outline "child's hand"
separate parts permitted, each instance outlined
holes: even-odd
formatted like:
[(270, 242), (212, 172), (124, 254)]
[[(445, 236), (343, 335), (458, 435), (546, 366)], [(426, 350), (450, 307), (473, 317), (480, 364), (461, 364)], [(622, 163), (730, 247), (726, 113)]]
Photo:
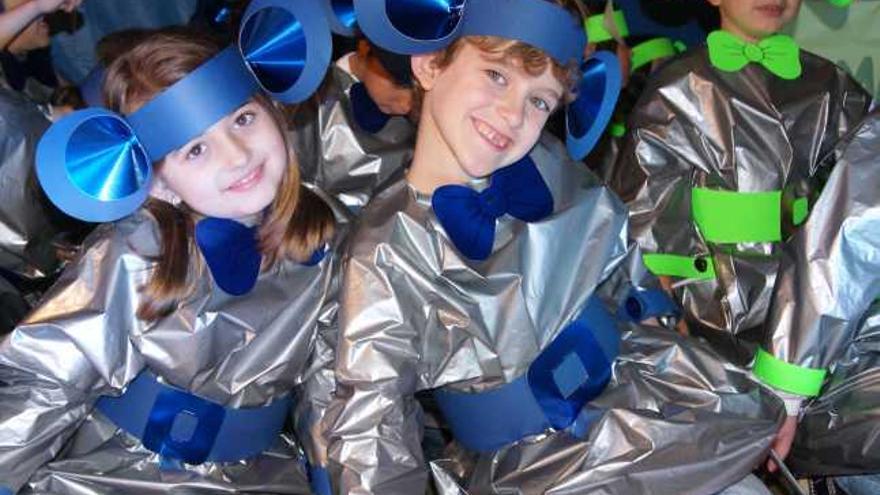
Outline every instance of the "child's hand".
[(82, 0), (34, 0), (40, 12), (47, 14), (60, 9), (66, 12), (70, 12), (77, 8), (82, 2)]
[[(793, 442), (797, 427), (797, 416), (787, 416), (771, 446), (772, 450), (777, 454), (780, 460), (784, 460), (789, 453)], [(768, 459), (767, 464), (768, 471), (774, 472), (779, 468), (772, 459)]]

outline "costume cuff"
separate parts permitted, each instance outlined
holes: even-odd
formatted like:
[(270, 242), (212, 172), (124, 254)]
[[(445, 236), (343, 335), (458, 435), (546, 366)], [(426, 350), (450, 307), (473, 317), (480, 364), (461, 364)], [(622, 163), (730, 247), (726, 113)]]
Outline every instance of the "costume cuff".
[(826, 374), (826, 370), (799, 366), (788, 363), (775, 357), (763, 349), (759, 349), (755, 359), (753, 370), (754, 374), (764, 383), (776, 389), (805, 397), (811, 397), (819, 394)]
[(697, 280), (710, 279), (715, 277), (714, 263), (711, 257), (702, 255), (694, 256), (686, 256), (673, 254), (655, 253), (645, 253), (643, 256), (643, 261), (648, 270), (656, 276), (671, 276)]

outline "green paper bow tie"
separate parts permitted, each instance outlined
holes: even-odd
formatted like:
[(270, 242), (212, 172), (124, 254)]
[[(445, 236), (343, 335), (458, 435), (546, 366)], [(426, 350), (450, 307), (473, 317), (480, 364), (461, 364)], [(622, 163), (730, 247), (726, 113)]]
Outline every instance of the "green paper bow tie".
[(799, 46), (790, 36), (779, 34), (768, 37), (756, 44), (745, 42), (727, 31), (719, 30), (710, 33), (707, 39), (710, 61), (712, 65), (720, 70), (730, 72), (738, 71), (751, 62), (759, 63), (772, 73), (783, 79), (791, 80), (796, 79), (801, 75), (802, 69), (799, 57)]

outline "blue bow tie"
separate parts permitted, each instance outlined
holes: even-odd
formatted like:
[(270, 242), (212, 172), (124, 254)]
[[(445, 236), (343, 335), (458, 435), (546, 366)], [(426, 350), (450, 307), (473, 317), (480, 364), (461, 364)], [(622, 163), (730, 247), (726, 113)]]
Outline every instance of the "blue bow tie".
[(523, 221), (532, 222), (540, 220), (551, 214), (553, 210), (553, 197), (532, 160), (527, 156), (519, 161), (492, 174), (490, 178), (490, 186), (480, 193), (467, 187), (456, 185), (443, 186), (435, 190), (432, 199), (432, 206), (439, 221), (459, 251), (470, 259), (485, 260), (491, 253), (495, 236), (496, 220), (505, 214), (509, 214)]
[(349, 95), (351, 103), (353, 117), (359, 127), (370, 133), (377, 133), (385, 126), (390, 119), (390, 115), (383, 113), (368, 93), (363, 83), (358, 82), (351, 86)]
[(229, 294), (237, 296), (245, 294), (253, 288), (259, 274), (262, 257), (257, 245), (257, 228), (246, 226), (234, 220), (209, 217), (198, 222), (195, 229), (196, 241), (218, 286)]
[[(262, 258), (257, 242), (257, 227), (248, 227), (234, 220), (209, 217), (198, 222), (195, 229), (196, 242), (202, 253), (217, 285), (228, 294), (239, 296), (248, 293), (254, 286), (259, 275)], [(309, 260), (301, 263), (306, 266), (317, 265), (326, 255), (326, 247), (322, 246), (313, 253)]]

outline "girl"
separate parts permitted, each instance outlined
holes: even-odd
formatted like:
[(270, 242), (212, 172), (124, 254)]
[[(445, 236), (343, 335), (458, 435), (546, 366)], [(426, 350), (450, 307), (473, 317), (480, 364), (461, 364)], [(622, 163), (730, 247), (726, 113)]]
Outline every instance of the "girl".
[[(449, 46), (432, 39), (414, 48), (413, 33), (438, 33), (429, 26), (389, 25), (411, 2), (355, 2), (362, 31), (376, 43), (413, 54), (413, 76), (424, 91), (414, 157), (405, 177), (376, 196), (364, 210), (346, 255), (341, 293), (336, 396), (327, 413), (329, 469), (338, 493), (423, 494), (431, 474), (438, 493), (544, 493), (709, 494), (741, 480), (762, 458), (783, 411), (778, 400), (706, 348), (671, 331), (633, 321), (669, 313), (641, 262), (638, 248), (626, 242), (626, 212), (619, 200), (583, 168), (564, 156), (560, 143), (540, 134), (550, 114), (570, 101), (584, 44), (582, 25), (555, 1), (511, 0), (468, 2), (453, 17), (435, 20)], [(421, 399), (432, 395), (456, 441), (441, 459), (425, 459), (421, 442), (424, 423)], [(590, 65), (578, 98), (590, 98), (603, 77), (603, 65)], [(602, 97), (585, 104), (587, 108), (602, 106)], [(407, 10), (411, 19), (434, 20)]]
[[(320, 328), (332, 314), (331, 300), (333, 257), (323, 252), (335, 229), (330, 209), (300, 184), (298, 167), (285, 138), (280, 113), (266, 96), (257, 92), (254, 76), (267, 76), (252, 54), (266, 54), (272, 47), (228, 49), (218, 54), (216, 46), (193, 35), (155, 33), (108, 67), (103, 94), (111, 109), (128, 115), (123, 118), (101, 111), (75, 113), (46, 133), (38, 154), (38, 174), (49, 195), (61, 208), (90, 219), (125, 215), (121, 220), (99, 226), (44, 301), (0, 347), (0, 481), (8, 491), (66, 493), (153, 493), (239, 490), (278, 493), (309, 493), (300, 446), (284, 427), (293, 399), (290, 392), (324, 363), (310, 361)], [(278, 41), (270, 29), (302, 25), (310, 44), (318, 45), (304, 5), (292, 13), (277, 7), (245, 17), (242, 39)], [(280, 78), (271, 79), (273, 90), (292, 99), (308, 96), (301, 82), (320, 79), (321, 62), (309, 51), (305, 68), (291, 85), (278, 92)], [(141, 208), (127, 216), (123, 204), (136, 201), (141, 188), (128, 195), (126, 178), (150, 178), (149, 197)], [(102, 170), (111, 170), (97, 192), (90, 188)], [(147, 155), (154, 161), (154, 171), (142, 163)], [(89, 194), (71, 195), (74, 185)]]

